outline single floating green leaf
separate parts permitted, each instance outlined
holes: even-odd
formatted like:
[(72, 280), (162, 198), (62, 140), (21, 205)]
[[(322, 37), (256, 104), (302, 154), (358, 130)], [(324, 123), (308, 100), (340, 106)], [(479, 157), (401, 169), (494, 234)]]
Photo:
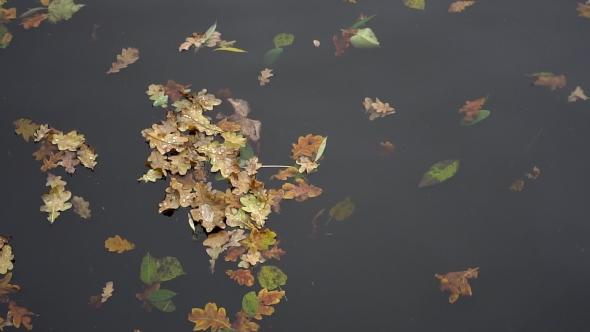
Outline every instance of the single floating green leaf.
[(260, 304), (259, 303), (259, 299), (256, 293), (257, 292), (251, 291), (244, 296), (242, 302), (242, 308), (246, 314), (250, 317), (251, 317), (257, 313), (259, 309)]
[(168, 95), (163, 95), (165, 96), (161, 96), (156, 99), (153, 104), (154, 107), (163, 106), (161, 105), (167, 104), (168, 100)]
[(162, 282), (171, 280), (181, 275), (185, 274), (181, 265), (178, 259), (174, 257), (166, 257), (161, 259), (156, 260), (158, 266), (156, 280)]
[(175, 292), (165, 289), (159, 289), (155, 291), (149, 294), (149, 295), (145, 298), (151, 302), (162, 302), (168, 300), (177, 295)]
[(215, 48), (214, 51), (228, 51), (230, 52), (243, 53), (248, 51), (245, 51), (245, 50), (233, 47), (217, 47), (219, 48)]
[(262, 287), (271, 290), (275, 289), (280, 286), (286, 284), (287, 279), (287, 275), (283, 273), (283, 271), (278, 268), (279, 267), (266, 265), (267, 266), (262, 266), (260, 270), (257, 275), (259, 283)]
[(155, 259), (151, 256), (149, 251), (143, 259), (142, 259), (140, 275), (141, 280), (146, 284), (149, 285), (153, 284), (157, 278), (157, 263)]
[(351, 37), (350, 41), (354, 48), (364, 49), (375, 48), (379, 47), (379, 43), (373, 31), (369, 28), (357, 29), (357, 34)]
[(347, 218), (355, 211), (355, 205), (348, 196), (346, 199), (338, 203), (329, 210), (330, 218), (326, 223), (327, 226), (330, 221), (334, 217), (337, 221), (341, 221)]
[(217, 22), (215, 20), (215, 22), (205, 33), (205, 40), (207, 41), (215, 31), (216, 29)]
[(357, 22), (348, 28), (347, 30), (351, 30), (356, 29), (366, 23), (373, 18), (373, 17), (377, 15), (375, 14), (372, 15), (362, 20)]
[(404, 5), (405, 5), (410, 8), (422, 10), (425, 10), (425, 0), (403, 0)]
[(292, 44), (294, 40), (294, 35), (292, 34), (284, 33), (280, 33), (273, 38), (273, 41), (277, 49), (282, 47), (287, 46)]
[(275, 62), (281, 55), (283, 51), (283, 48), (276, 48), (270, 50), (264, 55), (263, 60), (264, 64), (269, 65)]
[(49, 4), (48, 8), (48, 22), (55, 23), (62, 20), (68, 20), (72, 17), (74, 13), (81, 9), (86, 4), (75, 4), (73, 0), (54, 0)]
[(460, 160), (445, 160), (432, 165), (428, 172), (424, 173), (424, 174), (419, 184), (419, 188), (420, 187), (430, 186), (444, 181), (454, 176), (459, 168), (459, 164)]
[(320, 159), (323, 154), (324, 151), (326, 147), (328, 137), (326, 136), (320, 145), (320, 147), (318, 149), (317, 154), (315, 158), (316, 161)]
[(176, 308), (172, 300), (168, 299), (169, 300), (159, 301), (153, 301), (155, 302), (150, 301), (151, 304), (158, 309), (165, 312), (171, 312), (175, 311)]
[(472, 125), (481, 121), (485, 119), (490, 115), (490, 111), (488, 110), (479, 110), (479, 115), (471, 121), (470, 122), (466, 121), (463, 119), (461, 119), (461, 126), (465, 127), (468, 126)]

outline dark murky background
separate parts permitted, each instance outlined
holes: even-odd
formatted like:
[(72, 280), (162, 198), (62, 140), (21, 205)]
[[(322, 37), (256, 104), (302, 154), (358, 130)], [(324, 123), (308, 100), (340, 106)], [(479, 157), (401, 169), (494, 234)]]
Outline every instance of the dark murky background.
[[(232, 321), (248, 288), (238, 285), (223, 273), (231, 266), (220, 258), (215, 275), (208, 271), (208, 257), (201, 243), (192, 241), (183, 209), (170, 218), (156, 213), (167, 182), (137, 184), (150, 151), (139, 131), (164, 118), (164, 111), (153, 107), (145, 92), (150, 84), (164, 84), (170, 79), (214, 92), (225, 86), (252, 105), (251, 117), (262, 121), (261, 163), (288, 164), (292, 142), (309, 133), (329, 136), (324, 163), (309, 181), (325, 190), (321, 196), (303, 202), (283, 201), (281, 214), (271, 213), (267, 226), (277, 231), (287, 254), (277, 265), (290, 276), (285, 288), (288, 299), (275, 306), (275, 314), (260, 321), (262, 331), (380, 330), (427, 331), (586, 331), (590, 322), (590, 225), (587, 212), (590, 161), (587, 144), (590, 130), (589, 100), (567, 103), (567, 96), (578, 85), (590, 92), (590, 64), (586, 45), (590, 31), (590, 20), (576, 16), (576, 1), (479, 1), (458, 15), (446, 12), (451, 1), (427, 1), (426, 12), (406, 8), (401, 1), (358, 0), (358, 4), (333, 1), (91, 1), (69, 20), (24, 31), (16, 21), (7, 25), (15, 36), (9, 48), (0, 51), (0, 150), (3, 176), (2, 233), (11, 235), (16, 260), (13, 281), (24, 289), (10, 298), (40, 316), (32, 318), (35, 331), (190, 331), (194, 324), (186, 320), (191, 308), (214, 302), (226, 308)], [(32, 154), (38, 147), (13, 134), (12, 121), (27, 116), (65, 131), (77, 129), (100, 154), (95, 172), (80, 168), (71, 178), (60, 168), (52, 171), (69, 182), (65, 188), (89, 201), (93, 217), (87, 221), (67, 210), (51, 226), (40, 209), (46, 178)], [(148, 250), (154, 257), (177, 256), (187, 273), (165, 285), (176, 293), (176, 313), (144, 312), (134, 294), (141, 291), (140, 262)], [(331, 37), (352, 24), (361, 12), (378, 15), (369, 24), (383, 48), (371, 50), (347, 49), (343, 56), (335, 57)], [(205, 50), (178, 53), (178, 45), (194, 31), (204, 31), (216, 20), (223, 39), (237, 40), (236, 46), (249, 51), (243, 54)], [(435, 275), (469, 268), (480, 267), (480, 278), (470, 281), (475, 296), (448, 304), (448, 293), (440, 293)], [(295, 41), (272, 67), (275, 75), (263, 88), (257, 82), (264, 53), (273, 47), (272, 38), (281, 31), (295, 34)], [(318, 228), (315, 239), (310, 239), (312, 217), (322, 208), (328, 209), (349, 195), (357, 207), (350, 219)], [(419, 180), (432, 164), (443, 159), (461, 159), (461, 168), (455, 177), (437, 186), (418, 189)], [(485, 108), (493, 112), (487, 120), (470, 127), (460, 127), (458, 110), (465, 102), (489, 95)], [(556, 90), (530, 85), (536, 79), (524, 75), (540, 70), (567, 75), (568, 87)], [(398, 113), (371, 121), (362, 111), (365, 96), (391, 103)], [(141, 59), (117, 74), (105, 74), (123, 47), (138, 47)], [(104, 239), (118, 234), (136, 244), (136, 249), (119, 255), (105, 250)], [(114, 281), (114, 296), (100, 309), (89, 308), (86, 303), (110, 280)], [(535, 165), (542, 170), (539, 179), (527, 182), (523, 192), (511, 192), (507, 187)], [(391, 159), (377, 156), (379, 142), (392, 141), (399, 149)], [(17, 6), (19, 14), (36, 3), (10, 0), (4, 7)], [(97, 41), (91, 41), (93, 24), (100, 24)], [(282, 182), (273, 179), (266, 187), (279, 188)], [(266, 179), (273, 173), (266, 169), (259, 178)], [(313, 38), (323, 42), (319, 49), (312, 45)], [(227, 104), (215, 110), (229, 112)], [(541, 129), (536, 142), (524, 153)]]

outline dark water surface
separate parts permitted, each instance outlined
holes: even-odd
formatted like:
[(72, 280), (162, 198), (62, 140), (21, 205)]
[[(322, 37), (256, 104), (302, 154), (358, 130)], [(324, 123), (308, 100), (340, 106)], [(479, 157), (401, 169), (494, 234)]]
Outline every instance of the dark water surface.
[[(145, 92), (150, 84), (164, 84), (170, 79), (214, 92), (228, 86), (237, 98), (247, 99), (252, 107), (251, 117), (263, 122), (259, 158), (263, 164), (290, 164), (291, 143), (309, 133), (329, 137), (324, 161), (309, 181), (324, 190), (321, 196), (303, 202), (283, 201), (280, 214), (272, 213), (267, 225), (278, 233), (286, 256), (276, 264), (290, 277), (284, 288), (289, 299), (276, 305), (274, 314), (259, 321), (262, 331), (571, 331), (586, 331), (590, 324), (590, 224), (587, 214), (589, 173), (590, 101), (567, 102), (568, 95), (578, 85), (590, 92), (589, 20), (577, 16), (575, 0), (478, 1), (458, 15), (446, 12), (451, 2), (427, 0), (426, 11), (408, 9), (400, 0), (381, 1), (359, 0), (356, 5), (341, 1), (271, 1), (235, 0), (135, 1), (91, 1), (69, 20), (24, 31), (16, 21), (7, 25), (15, 36), (9, 48), (0, 51), (0, 150), (3, 176), (2, 233), (11, 235), (16, 261), (13, 280), (23, 290), (10, 298), (40, 316), (32, 318), (35, 331), (190, 331), (195, 325), (186, 319), (190, 310), (212, 301), (225, 308), (231, 320), (240, 308), (242, 296), (251, 289), (231, 281), (223, 272), (237, 267), (218, 259), (216, 274), (210, 274), (204, 246), (191, 240), (184, 209), (169, 217), (156, 213), (168, 182), (137, 184), (150, 151), (139, 132), (164, 118), (164, 110), (153, 108)], [(92, 218), (85, 221), (71, 211), (63, 212), (52, 226), (40, 210), (47, 176), (31, 155), (38, 147), (14, 135), (12, 121), (27, 116), (65, 131), (78, 130), (98, 152), (98, 164), (94, 172), (81, 168), (70, 178), (61, 168), (51, 171), (67, 180), (67, 189), (90, 202)], [(187, 272), (165, 286), (177, 292), (175, 313), (144, 312), (134, 294), (141, 291), (140, 261), (147, 251), (156, 257), (175, 256)], [(378, 37), (382, 48), (370, 50), (348, 49), (341, 57), (335, 57), (331, 37), (352, 24), (361, 12), (378, 15), (368, 24)], [(202, 32), (217, 20), (222, 39), (233, 40), (249, 53), (214, 52), (210, 49), (178, 53), (178, 47), (193, 31)], [(448, 304), (448, 293), (440, 293), (435, 275), (469, 268), (480, 267), (479, 278), (470, 280), (474, 296)], [(272, 66), (275, 76), (262, 88), (257, 81), (264, 53), (273, 47), (272, 37), (281, 32), (294, 33), (295, 41)], [(422, 175), (435, 161), (461, 158), (461, 168), (455, 177), (437, 186), (417, 188)], [(351, 218), (322, 227), (328, 215), (324, 213), (314, 239), (310, 238), (312, 217), (322, 208), (328, 209), (349, 195), (357, 207)], [(470, 127), (460, 127), (458, 110), (465, 102), (489, 95), (485, 108), (493, 112), (487, 120)], [(372, 121), (361, 111), (365, 96), (391, 103), (398, 113)], [(540, 71), (566, 75), (568, 87), (552, 91), (547, 87), (530, 85), (536, 78), (524, 75)], [(138, 47), (141, 59), (116, 74), (104, 74), (124, 47)], [(134, 250), (119, 255), (105, 250), (104, 239), (118, 234), (137, 244)], [(114, 296), (98, 310), (86, 304), (110, 280), (114, 281)], [(539, 179), (526, 182), (523, 192), (508, 191), (508, 186), (536, 166), (542, 170)], [(392, 141), (399, 148), (392, 158), (377, 156), (378, 142)], [(21, 13), (36, 3), (11, 0), (4, 7), (16, 6)], [(91, 41), (93, 24), (100, 24), (97, 41)], [(266, 187), (279, 189), (281, 182), (273, 179)], [(266, 180), (274, 171), (263, 170), (259, 179)], [(314, 38), (323, 42), (318, 49), (312, 45)]]

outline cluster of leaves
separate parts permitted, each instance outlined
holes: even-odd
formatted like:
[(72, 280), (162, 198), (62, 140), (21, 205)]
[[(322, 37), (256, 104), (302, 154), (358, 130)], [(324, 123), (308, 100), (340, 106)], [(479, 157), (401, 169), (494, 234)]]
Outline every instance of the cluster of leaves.
[(474, 1), (457, 1), (453, 3), (450, 6), (448, 11), (451, 13), (455, 13), (460, 12), (466, 9), (466, 7), (473, 5), (476, 2)]
[[(522, 191), (524, 188), (525, 183), (523, 179), (521, 178), (517, 178), (509, 187), (509, 189), (513, 191)], [(531, 173), (525, 173), (525, 178), (531, 180), (536, 180), (540, 174), (540, 169), (535, 166), (533, 168)]]
[(21, 324), (30, 331), (33, 327), (30, 316), (35, 315), (34, 313), (28, 311), (26, 308), (17, 306), (15, 302), (9, 299), (8, 294), (15, 293), (21, 290), (20, 286), (10, 283), (12, 276), (12, 272), (6, 272), (13, 269), (12, 261), (14, 257), (12, 253), (12, 249), (9, 243), (12, 236), (0, 235), (0, 274), (5, 274), (5, 276), (0, 279), (0, 303), (8, 303), (8, 311), (6, 319), (0, 317), (0, 331), (7, 326), (12, 326), (19, 328)]
[(228, 332), (233, 331), (241, 332), (258, 331), (260, 326), (251, 319), (262, 320), (263, 315), (272, 315), (274, 312), (272, 305), (279, 303), (284, 296), (286, 300), (285, 292), (279, 287), (286, 284), (287, 276), (278, 267), (272, 266), (263, 266), (258, 273), (258, 279), (259, 283), (262, 288), (258, 293), (252, 291), (245, 294), (242, 300), (242, 308), (235, 316), (236, 318), (232, 324), (226, 314), (225, 308), (218, 308), (216, 303), (207, 303), (203, 309), (197, 308), (193, 308), (188, 316), (188, 320), (195, 323), (194, 331), (207, 330)]
[(440, 280), (440, 291), (450, 291), (449, 302), (454, 303), (458, 299), (460, 295), (467, 296), (472, 296), (472, 291), (467, 279), (472, 278), (478, 278), (478, 268), (470, 268), (466, 271), (454, 272), (450, 272), (444, 275), (435, 274), (435, 277)]
[[(34, 138), (34, 142), (40, 144), (39, 149), (33, 153), (37, 160), (43, 160), (42, 172), (62, 166), (68, 174), (73, 174), (76, 170), (76, 166), (81, 163), (85, 167), (93, 170), (96, 165), (97, 154), (93, 148), (86, 144), (84, 135), (80, 134), (75, 130), (66, 134), (46, 124), (39, 125), (32, 122), (31, 118), (22, 118), (14, 122), (15, 128), (15, 133), (21, 135), (28, 142), (30, 138)], [(65, 190), (66, 182), (49, 172), (46, 185), (51, 187), (50, 192), (42, 195), (45, 205), (41, 207), (41, 211), (49, 213), (48, 219), (52, 224), (61, 212), (71, 208), (74, 204), (74, 211), (84, 218), (90, 218), (89, 204), (80, 197), (74, 196), (71, 203), (67, 202), (71, 196), (71, 192)], [(54, 153), (57, 149), (60, 152)]]
[(160, 288), (161, 283), (167, 281), (171, 280), (181, 275), (185, 274), (181, 265), (177, 258), (173, 257), (165, 257), (161, 259), (157, 259), (152, 256), (148, 252), (142, 260), (140, 273), (140, 277), (144, 284), (144, 289), (143, 293), (137, 293), (136, 296), (142, 303), (140, 307), (149, 312), (155, 307), (160, 310), (166, 312), (172, 312), (177, 309), (171, 299), (177, 294), (169, 290)]
[[(33, 27), (38, 27), (41, 22), (47, 19), (50, 23), (57, 23), (58, 21), (71, 19), (72, 15), (84, 6), (84, 4), (75, 4), (73, 0), (41, 0), (42, 7), (33, 8), (20, 15), (18, 18), (24, 18), (20, 24), (26, 29)], [(8, 23), (17, 18), (17, 11), (15, 7), (6, 9), (2, 8), (6, 0), (0, 0), (0, 48), (6, 48), (10, 43), (12, 39), (12, 35), (8, 29), (3, 23)], [(47, 11), (47, 13), (38, 13), (43, 11)]]
[(288, 46), (292, 44), (294, 40), (294, 35), (287, 33), (280, 33), (273, 38), (273, 42), (276, 47), (266, 52), (263, 57), (263, 63), (266, 65), (270, 65), (279, 59), (284, 50), (283, 47)]
[(114, 290), (112, 281), (108, 281), (103, 288), (103, 293), (99, 295), (93, 296), (90, 297), (90, 300), (89, 305), (92, 307), (96, 308), (100, 308), (102, 305), (104, 303), (111, 297)]
[(216, 21), (206, 32), (201, 34), (194, 32), (191, 37), (186, 37), (185, 41), (179, 47), (179, 51), (188, 50), (194, 47), (196, 53), (201, 47), (218, 47), (213, 51), (224, 51), (237, 52), (241, 53), (247, 51), (237, 48), (233, 47), (236, 41), (230, 41), (220, 40), (221, 32), (216, 31), (217, 25)]
[(481, 108), (487, 100), (489, 96), (485, 96), (487, 97), (482, 98), (472, 101), (467, 101), (465, 105), (459, 109), (459, 113), (465, 113), (464, 117), (461, 121), (461, 126), (467, 126), (472, 125), (481, 121), (485, 119), (490, 115), (490, 111), (486, 110), (481, 110)]
[(349, 47), (352, 43), (353, 47), (361, 49), (376, 48), (380, 45), (377, 38), (372, 30), (363, 26), (376, 15), (372, 15), (367, 17), (361, 14), (356, 23), (351, 26), (347, 29), (342, 29), (341, 38), (336, 35), (333, 36), (333, 42), (335, 46), (335, 56), (339, 56), (343, 54), (345, 49)]

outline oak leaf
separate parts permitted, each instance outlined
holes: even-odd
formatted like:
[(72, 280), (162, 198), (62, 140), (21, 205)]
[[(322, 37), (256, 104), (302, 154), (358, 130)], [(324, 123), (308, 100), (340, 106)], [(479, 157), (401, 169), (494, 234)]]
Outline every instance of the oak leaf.
[(38, 27), (42, 21), (48, 18), (50, 16), (47, 14), (36, 14), (36, 15), (29, 17), (24, 18), (22, 22), (20, 24), (25, 28), (23, 29), (28, 29), (32, 27)]
[(63, 177), (59, 176), (56, 176), (50, 173), (46, 173), (48, 174), (46, 185), (47, 186), (53, 187), (60, 186), (64, 187), (67, 183), (64, 181), (60, 179)]
[(9, 301), (9, 307), (8, 318), (11, 318), (13, 323), (16, 328), (20, 328), (21, 322), (26, 329), (30, 330), (34, 327), (31, 323), (31, 319), (30, 315), (35, 315), (34, 313), (30, 312), (24, 307), (18, 307), (14, 301)]
[(577, 86), (575, 90), (571, 92), (570, 96), (568, 98), (568, 102), (574, 102), (578, 100), (578, 98), (583, 100), (587, 100), (589, 99), (584, 93), (584, 92), (580, 86)]
[(46, 171), (50, 169), (56, 168), (58, 165), (57, 163), (60, 161), (64, 154), (64, 151), (60, 151), (56, 154), (52, 153), (51, 151), (47, 157), (48, 158), (43, 159), (43, 164), (40, 169), (42, 170), (40, 171)]
[(521, 179), (517, 179), (510, 185), (509, 189), (515, 191), (522, 191), (524, 187), (524, 181)]
[[(244, 100), (240, 99), (234, 99), (230, 98), (226, 100), (231, 104), (234, 109), (234, 114), (226, 118), (230, 121), (240, 126), (239, 132), (253, 141), (256, 142), (260, 139), (261, 123), (260, 121), (251, 119), (247, 117), (251, 110), (248, 102)], [(218, 114), (216, 118), (223, 118), (226, 117), (222, 114)]]
[(12, 272), (8, 272), (4, 277), (5, 278), (0, 279), (0, 303), (4, 303), (8, 302), (8, 297), (5, 295), (10, 293), (14, 293), (20, 290), (19, 286), (14, 284), (10, 284), (10, 283), (12, 276)]
[(299, 174), (298, 168), (294, 167), (295, 166), (290, 166), (290, 167), (283, 169), (279, 170), (276, 174), (270, 177), (270, 179), (277, 178), (275, 179), (283, 180), (287, 180), (287, 178), (294, 177)]
[(267, 250), (261, 251), (261, 255), (266, 259), (268, 260), (273, 258), (277, 260), (280, 260), (282, 256), (286, 254), (286, 252), (279, 248), (278, 247), (280, 243), (280, 240), (277, 240), (277, 241), (272, 247)]
[(564, 74), (558, 76), (554, 75), (544, 75), (538, 76), (537, 81), (534, 82), (533, 85), (547, 86), (551, 88), (552, 91), (556, 89), (557, 88), (562, 88), (566, 86), (566, 78)]
[(279, 303), (281, 298), (285, 295), (285, 291), (269, 291), (265, 288), (261, 289), (258, 294), (259, 303), (260, 303), (258, 312), (252, 317), (259, 320), (262, 320), (262, 315), (272, 315), (275, 309), (271, 305)]
[(102, 298), (101, 302), (103, 303), (106, 302), (109, 297), (111, 297), (114, 290), (112, 281), (110, 281), (106, 283), (105, 287), (103, 287), (103, 293), (101, 294)]
[(210, 302), (206, 304), (204, 309), (196, 308), (192, 308), (191, 312), (188, 316), (188, 320), (196, 324), (192, 331), (196, 331), (205, 330), (211, 327), (211, 331), (214, 332), (218, 330), (218, 329), (229, 328), (231, 327), (229, 320), (226, 316), (226, 310), (222, 307), (218, 309), (217, 305)]
[(135, 62), (139, 59), (139, 52), (137, 48), (128, 47), (127, 49), (123, 48), (121, 54), (117, 55), (117, 61), (112, 63), (112, 66), (106, 74), (119, 72), (122, 69)]
[(239, 285), (253, 286), (254, 282), (254, 277), (251, 273), (251, 269), (239, 269), (234, 271), (232, 270), (227, 270), (226, 273), (230, 278), (236, 281)]
[(44, 139), (39, 142), (41, 142), (38, 150), (31, 155), (35, 156), (37, 161), (42, 160), (46, 157), (51, 155), (52, 151), (53, 152), (58, 149), (57, 148), (47, 140), (45, 139)]
[(77, 152), (77, 156), (78, 158), (82, 163), (85, 167), (93, 170), (97, 163), (96, 159), (98, 155), (97, 153), (96, 155), (94, 148), (91, 147), (86, 144), (82, 144), (79, 148)]
[(590, 18), (590, 4), (588, 3), (584, 4), (582, 3), (578, 3), (578, 6), (577, 11), (579, 12), (579, 16), (582, 17)]
[(51, 127), (50, 129), (48, 124), (42, 124), (44, 125), (40, 125), (39, 128), (35, 131), (34, 135), (35, 139), (34, 141), (37, 142), (42, 140), (46, 138), (51, 131), (52, 133), (52, 129)]
[(64, 167), (66, 172), (69, 174), (72, 174), (76, 171), (75, 166), (79, 164), (81, 162), (80, 161), (77, 157), (76, 153), (71, 151), (65, 151), (65, 153), (61, 160), (57, 163), (60, 166)]
[(61, 151), (66, 150), (74, 152), (78, 150), (85, 140), (84, 135), (80, 134), (75, 130), (74, 130), (63, 136), (63, 133), (55, 133), (53, 134), (51, 143), (58, 146), (58, 149)]
[(370, 114), (369, 120), (371, 121), (379, 117), (383, 117), (387, 115), (395, 113), (395, 109), (389, 106), (389, 104), (381, 102), (378, 98), (374, 101), (370, 98), (366, 97), (363, 103), (365, 108), (364, 112)]
[(50, 192), (42, 195), (42, 198), (45, 204), (46, 205), (41, 206), (40, 211), (49, 213), (47, 218), (52, 224), (56, 218), (60, 215), (60, 211), (64, 211), (70, 209), (73, 205), (67, 201), (71, 198), (71, 192), (66, 190), (61, 186), (56, 186), (51, 188)]
[(16, 18), (16, 8), (14, 7), (8, 9), (0, 8), (0, 22), (5, 23), (9, 23), (10, 21), (11, 20)]
[(355, 35), (356, 34), (356, 30), (350, 31), (346, 30), (342, 30), (341, 39), (336, 35), (333, 36), (333, 42), (336, 49), (335, 54), (335, 56), (339, 56), (343, 54), (345, 50), (345, 49), (349, 47), (351, 43), (350, 42), (351, 37)]
[(283, 196), (284, 199), (291, 199), (295, 198), (296, 201), (301, 202), (311, 197), (317, 197), (322, 193), (322, 189), (311, 185), (307, 184), (305, 180), (301, 178), (297, 178), (296, 181), (299, 186), (295, 186), (294, 184), (288, 183), (283, 184), (282, 188), (285, 192)]
[(390, 156), (394, 154), (396, 150), (396, 146), (390, 142), (389, 141), (387, 142), (380, 142), (380, 145), (378, 150), (378, 154), (381, 156)]
[(238, 246), (236, 247), (232, 247), (227, 250), (225, 256), (225, 261), (229, 261), (236, 262), (239, 257), (247, 250), (244, 246)]
[(181, 91), (183, 93), (185, 89), (189, 87), (190, 86), (184, 86), (175, 82), (174, 80), (168, 80), (167, 84), (164, 88), (164, 93), (169, 96), (169, 101), (174, 102), (181, 99), (182, 97)]
[(298, 171), (301, 173), (307, 172), (308, 174), (310, 173), (319, 166), (316, 161), (314, 161), (310, 160), (310, 158), (306, 156), (301, 156), (296, 162), (296, 164), (300, 165), (300, 167)]
[(319, 148), (324, 140), (324, 137), (320, 135), (315, 135), (309, 134), (304, 137), (303, 136), (299, 136), (297, 144), (292, 143), (293, 148), (292, 150), (292, 154), (291, 158), (296, 160), (300, 158), (298, 157), (305, 156), (309, 157), (314, 161)]
[(120, 253), (122, 253), (126, 251), (134, 249), (135, 245), (127, 240), (126, 239), (122, 239), (119, 235), (114, 236), (116, 237), (110, 237), (106, 240), (105, 241), (105, 248), (109, 249), (109, 251)]
[(82, 197), (74, 196), (72, 198), (72, 203), (74, 208), (74, 212), (82, 217), (82, 218), (87, 219), (91, 217), (91, 211), (89, 208), (89, 202), (85, 201)]
[(260, 81), (260, 86), (264, 86), (265, 84), (270, 82), (269, 78), (275, 75), (271, 73), (274, 70), (270, 69), (267, 68), (262, 71), (261, 70), (261, 75), (258, 76), (258, 80)]
[(248, 253), (244, 254), (240, 257), (242, 261), (237, 266), (246, 269), (253, 267), (259, 263), (260, 261), (260, 263), (264, 262), (264, 260), (261, 255), (260, 252), (250, 248), (248, 251)]
[(464, 121), (469, 122), (473, 121), (479, 114), (480, 113), (479, 111), (487, 99), (485, 97), (472, 101), (466, 101), (466, 103), (460, 110), (459, 108), (459, 113), (465, 113)]
[(14, 126), (16, 127), (15, 132), (16, 134), (20, 135), (28, 142), (30, 137), (34, 137), (35, 132), (40, 126), (34, 123), (32, 123), (32, 119), (30, 118), (22, 118), (13, 122)]
[(458, 299), (460, 295), (467, 296), (472, 296), (472, 291), (467, 279), (470, 278), (478, 278), (478, 268), (470, 268), (466, 271), (456, 272), (450, 272), (445, 275), (434, 274), (436, 275), (434, 276), (440, 280), (440, 290), (445, 291), (447, 290), (451, 292), (449, 299), (449, 303), (454, 303)]
[(14, 256), (12, 252), (12, 248), (9, 244), (5, 244), (1, 247), (0, 252), (0, 274), (6, 274), (7, 272), (8, 271), (13, 269), (13, 264), (12, 260), (14, 259)]
[(252, 229), (252, 230), (248, 237), (243, 239), (242, 243), (248, 248), (257, 251), (261, 251), (268, 250), (269, 246), (270, 246), (276, 243), (276, 236), (277, 234), (269, 229), (265, 229), (264, 231), (260, 231), (257, 229)]
[(238, 332), (255, 332), (259, 330), (260, 326), (256, 323), (251, 321), (247, 314), (242, 310), (241, 310), (236, 314), (236, 318), (233, 323), (232, 326), (233, 329)]
[(465, 10), (465, 8), (474, 4), (476, 2), (474, 1), (457, 1), (453, 3), (450, 6), (448, 11), (451, 13), (461, 12), (461, 11)]

